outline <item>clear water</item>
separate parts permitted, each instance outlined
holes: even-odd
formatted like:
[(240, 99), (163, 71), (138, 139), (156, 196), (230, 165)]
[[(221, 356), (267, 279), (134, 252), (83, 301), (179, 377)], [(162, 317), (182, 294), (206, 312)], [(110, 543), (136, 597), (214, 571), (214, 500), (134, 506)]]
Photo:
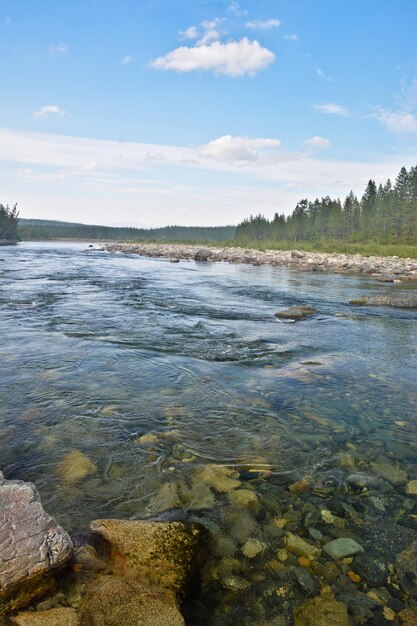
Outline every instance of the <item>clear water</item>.
[[(260, 496), (264, 511), (247, 535), (260, 537), (271, 553), (251, 560), (247, 571), (238, 575), (251, 581), (253, 600), (244, 610), (238, 593), (222, 591), (225, 604), (218, 616), (205, 617), (204, 623), (235, 623), (239, 612), (242, 625), (269, 615), (267, 586), (271, 577), (263, 572), (281, 540), (264, 534), (274, 515), (300, 504), (288, 500), (283, 472), (294, 471), (318, 484), (334, 473), (341, 482), (349, 471), (369, 471), (370, 463), (382, 456), (405, 470), (409, 478), (416, 478), (417, 442), (417, 313), (398, 309), (354, 308), (346, 303), (361, 294), (397, 289), (365, 278), (301, 273), (279, 268), (186, 262), (171, 265), (168, 261), (88, 251), (85, 244), (23, 243), (17, 247), (0, 249), (0, 467), (7, 477), (35, 481), (46, 509), (72, 532), (85, 526), (91, 519), (106, 517), (142, 517), (162, 510), (161, 487), (165, 484), (190, 484), (199, 465), (212, 463), (236, 467), (246, 481), (248, 468), (267, 467), (273, 474), (246, 484)], [(216, 505), (207, 507), (195, 494), (175, 505), (190, 509), (214, 509), (197, 513), (200, 520), (225, 537), (230, 533), (230, 503), (226, 494), (215, 493)], [(97, 466), (96, 472), (71, 485), (60, 480), (59, 462), (72, 450), (83, 451)], [(299, 323), (284, 323), (273, 317), (280, 308), (306, 302), (318, 307), (318, 315)], [(151, 450), (134, 442), (137, 437), (150, 432), (161, 436)], [(393, 489), (388, 514), (392, 516), (403, 501), (401, 490)], [(356, 469), (344, 469), (339, 457), (344, 451), (354, 456)], [(234, 558), (243, 560), (237, 532)], [(212, 593), (221, 596), (218, 580)]]

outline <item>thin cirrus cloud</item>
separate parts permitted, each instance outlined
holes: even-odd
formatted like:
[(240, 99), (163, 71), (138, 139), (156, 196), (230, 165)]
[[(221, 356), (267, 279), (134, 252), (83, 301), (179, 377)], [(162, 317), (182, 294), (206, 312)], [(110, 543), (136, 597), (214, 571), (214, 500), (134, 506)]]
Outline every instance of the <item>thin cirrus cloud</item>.
[(299, 41), (299, 36), (296, 34), (289, 34), (284, 36), (284, 40), (288, 41), (295, 42)]
[(379, 107), (374, 110), (372, 117), (378, 121), (391, 132), (398, 134), (417, 133), (417, 116), (409, 111), (392, 111)]
[(268, 19), (266, 20), (255, 20), (247, 21), (245, 25), (247, 29), (248, 28), (254, 30), (261, 30), (266, 31), (275, 28), (279, 27), (281, 24), (280, 20), (276, 19)]
[(343, 106), (337, 104), (331, 103), (327, 103), (325, 104), (317, 104), (313, 106), (314, 109), (322, 113), (329, 115), (335, 115), (341, 117), (349, 117), (349, 112), (347, 108)]
[(46, 118), (54, 116), (62, 117), (66, 115), (66, 111), (62, 109), (56, 105), (45, 105), (39, 110), (34, 113), (34, 117), (38, 119)]
[(182, 46), (153, 61), (152, 67), (159, 70), (173, 70), (179, 72), (203, 71), (221, 75), (236, 77), (247, 75), (252, 76), (265, 69), (275, 60), (275, 54), (263, 46), (256, 40), (252, 41), (245, 37), (238, 41), (231, 41), (224, 43), (216, 40), (209, 44), (197, 45), (192, 47)]
[(129, 55), (125, 55), (127, 56), (124, 56), (121, 62), (123, 63), (121, 64), (127, 65), (132, 63), (137, 60), (137, 58), (133, 56)]
[(48, 50), (49, 54), (54, 55), (63, 54), (67, 52), (69, 48), (68, 44), (62, 43), (57, 44), (59, 45), (53, 45), (49, 46)]
[(304, 141), (304, 144), (309, 148), (329, 148), (331, 147), (331, 143), (329, 139), (324, 138), (320, 136), (314, 136), (310, 138), (309, 138)]

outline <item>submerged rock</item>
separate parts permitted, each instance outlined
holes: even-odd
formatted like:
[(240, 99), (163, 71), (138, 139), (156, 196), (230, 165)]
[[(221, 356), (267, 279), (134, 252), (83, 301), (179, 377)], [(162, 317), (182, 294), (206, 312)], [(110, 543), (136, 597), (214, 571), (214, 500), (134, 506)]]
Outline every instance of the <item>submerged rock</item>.
[(417, 541), (415, 541), (402, 552), (398, 556), (395, 562), (395, 568), (398, 579), (403, 590), (415, 599), (417, 599)]
[(111, 563), (110, 568), (113, 573), (120, 575), (134, 575), (138, 581), (152, 586), (166, 588), (183, 595), (187, 586), (205, 555), (206, 531), (202, 526), (192, 523), (178, 521), (166, 522), (144, 521), (108, 520), (97, 520), (90, 523), (90, 529), (100, 534), (111, 544)]
[(242, 486), (240, 480), (238, 480), (239, 474), (238, 472), (229, 467), (213, 464), (209, 464), (198, 467), (195, 472), (195, 479), (200, 481), (212, 488), (220, 492), (229, 493)]
[(74, 450), (66, 455), (61, 461), (58, 466), (58, 472), (61, 479), (66, 483), (72, 484), (81, 480), (97, 471), (97, 466), (83, 453), (77, 450)]
[(360, 553), (364, 551), (363, 547), (353, 539), (342, 537), (331, 541), (323, 546), (323, 550), (327, 555), (336, 560), (343, 559), (343, 558), (353, 556)]
[(314, 315), (317, 311), (314, 306), (306, 305), (299, 305), (297, 306), (293, 306), (286, 309), (275, 314), (275, 317), (282, 319), (299, 320), (303, 319), (309, 316)]
[(30, 601), (53, 588), (55, 582), (50, 572), (66, 563), (72, 554), (72, 543), (69, 536), (43, 508), (37, 490), (33, 484), (17, 480), (5, 480), (0, 472), (0, 615), (27, 605)]
[(164, 589), (153, 589), (140, 583), (136, 580), (121, 578), (117, 576), (102, 576), (89, 585), (87, 592), (80, 609), (80, 623), (85, 626), (185, 626), (184, 620), (180, 612), (174, 592)]
[(399, 486), (407, 482), (407, 473), (403, 470), (395, 465), (386, 461), (379, 461), (370, 464), (372, 471), (380, 477), (387, 481), (395, 486)]
[(365, 552), (358, 555), (355, 559), (352, 565), (353, 571), (357, 574), (371, 587), (380, 587), (384, 585), (387, 579), (388, 573), (388, 567), (384, 561), (375, 557), (374, 555)]
[(371, 296), (367, 296), (351, 300), (348, 304), (357, 305), (382, 306), (386, 306), (402, 308), (409, 308), (413, 309), (417, 308), (417, 295), (409, 293), (393, 293), (391, 294), (382, 294)]
[(324, 595), (310, 600), (301, 606), (296, 608), (294, 612), (294, 626), (350, 626), (350, 622), (346, 606), (341, 602), (337, 601), (333, 596)]
[(287, 532), (285, 536), (285, 541), (286, 549), (291, 552), (297, 556), (302, 556), (312, 560), (318, 559), (321, 553), (320, 549), (312, 545), (306, 541), (290, 532)]

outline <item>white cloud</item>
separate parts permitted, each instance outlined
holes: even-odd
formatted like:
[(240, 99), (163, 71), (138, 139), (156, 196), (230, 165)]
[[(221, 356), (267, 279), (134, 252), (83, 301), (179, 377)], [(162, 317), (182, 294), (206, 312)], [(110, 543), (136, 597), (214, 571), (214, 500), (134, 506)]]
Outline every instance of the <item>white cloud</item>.
[(196, 45), (203, 46), (215, 41), (219, 40), (222, 34), (218, 27), (219, 27), (223, 20), (220, 18), (216, 18), (209, 21), (203, 21), (201, 25), (202, 25), (203, 29), (203, 34)]
[(53, 55), (58, 54), (63, 54), (67, 52), (69, 48), (67, 44), (63, 43), (59, 43), (61, 44), (50, 46), (48, 50), (50, 55), (51, 54)]
[(121, 62), (126, 65), (131, 63), (137, 60), (137, 58), (130, 55), (126, 55), (122, 60)]
[(193, 47), (180, 47), (157, 59), (151, 64), (154, 68), (162, 70), (174, 70), (180, 72), (188, 72), (197, 70), (232, 76), (254, 75), (269, 66), (275, 59), (275, 54), (266, 48), (262, 47), (257, 40), (251, 41), (245, 37), (238, 41), (232, 41), (225, 43), (215, 41), (209, 45), (200, 45)]
[(232, 1), (227, 8), (228, 12), (239, 17), (249, 14), (247, 10), (242, 8), (239, 2), (235, 1)]
[(305, 145), (310, 148), (329, 148), (331, 147), (331, 143), (328, 139), (318, 136), (313, 136), (313, 137), (306, 139), (304, 142)]
[(279, 27), (281, 23), (278, 19), (269, 19), (267, 20), (254, 20), (246, 22), (246, 28), (257, 30), (265, 30), (263, 31), (269, 30), (273, 28)]
[(66, 115), (66, 112), (56, 105), (47, 105), (42, 107), (39, 111), (34, 112), (34, 117), (39, 119), (41, 118), (45, 118), (56, 115), (61, 117)]
[(238, 165), (255, 164), (261, 164), (270, 161), (273, 154), (272, 150), (276, 150), (280, 145), (280, 141), (275, 139), (259, 138), (236, 137), (227, 135), (211, 141), (200, 148), (201, 155), (222, 163)]
[(337, 104), (331, 103), (326, 104), (318, 104), (313, 106), (314, 109), (320, 112), (325, 114), (334, 115), (342, 117), (346, 117), (350, 115), (348, 109), (343, 106)]
[(299, 36), (296, 34), (289, 34), (284, 36), (284, 40), (289, 41), (295, 42), (299, 41)]
[(326, 78), (326, 76), (324, 72), (320, 67), (316, 67), (315, 70), (317, 76), (324, 79)]
[(392, 132), (397, 134), (408, 133), (417, 133), (417, 116), (410, 112), (406, 111), (392, 111), (377, 107), (372, 115), (373, 118), (377, 120)]
[(191, 40), (198, 39), (199, 37), (199, 32), (196, 26), (192, 26), (182, 31), (180, 31), (180, 37), (183, 39), (187, 40)]

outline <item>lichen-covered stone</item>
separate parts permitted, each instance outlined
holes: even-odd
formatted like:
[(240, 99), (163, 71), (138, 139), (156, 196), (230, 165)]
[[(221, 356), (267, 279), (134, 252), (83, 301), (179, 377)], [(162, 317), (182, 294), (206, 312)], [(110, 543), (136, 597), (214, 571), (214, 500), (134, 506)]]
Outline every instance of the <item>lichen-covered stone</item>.
[(53, 588), (54, 580), (48, 576), (51, 570), (62, 565), (70, 558), (72, 551), (72, 543), (69, 536), (43, 508), (37, 490), (33, 484), (17, 480), (5, 480), (0, 472), (0, 615), (27, 605), (31, 600), (42, 595)]
[(204, 555), (206, 532), (200, 525), (178, 521), (168, 522), (117, 520), (97, 520), (90, 523), (90, 529), (102, 535), (110, 544), (112, 550), (110, 567), (115, 574), (133, 576), (143, 583), (158, 587), (163, 587), (182, 594)]
[(26, 611), (21, 613), (10, 619), (11, 623), (20, 626), (79, 626), (80, 622), (79, 621), (77, 612), (75, 609), (66, 607), (58, 607), (47, 610), (37, 611)]
[(136, 580), (114, 576), (101, 576), (90, 584), (80, 608), (80, 625), (85, 626), (186, 626), (179, 609), (175, 594), (167, 589), (155, 589), (142, 584)]

